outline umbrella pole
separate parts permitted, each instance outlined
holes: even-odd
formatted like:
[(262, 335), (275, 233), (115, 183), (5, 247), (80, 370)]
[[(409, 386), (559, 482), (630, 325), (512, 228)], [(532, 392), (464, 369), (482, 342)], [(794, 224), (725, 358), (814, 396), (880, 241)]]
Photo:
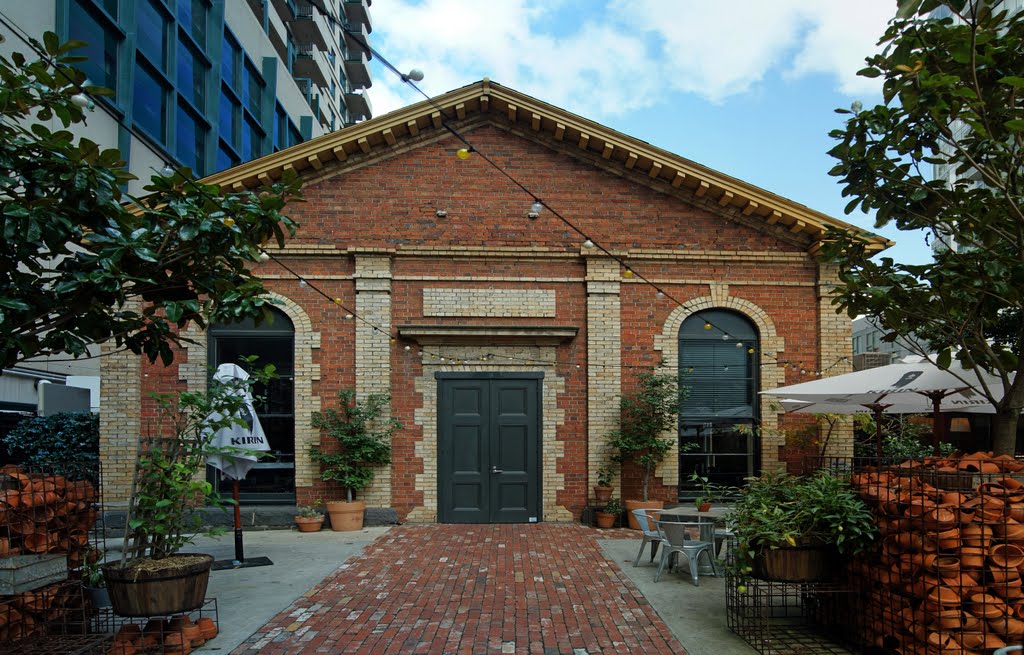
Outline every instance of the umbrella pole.
[(883, 456), (882, 417), (882, 413), (883, 409), (881, 405), (875, 404), (873, 409), (876, 425), (875, 435), (876, 443), (876, 453), (880, 464)]
[(940, 432), (943, 426), (943, 418), (940, 412), (940, 405), (943, 396), (936, 393), (930, 395), (933, 405), (933, 456), (938, 457), (940, 454)]
[(244, 553), (239, 500), (239, 484), (237, 479), (233, 479), (233, 491), (232, 489), (234, 504), (234, 525), (235, 547), (235, 560), (238, 562), (244, 562)]

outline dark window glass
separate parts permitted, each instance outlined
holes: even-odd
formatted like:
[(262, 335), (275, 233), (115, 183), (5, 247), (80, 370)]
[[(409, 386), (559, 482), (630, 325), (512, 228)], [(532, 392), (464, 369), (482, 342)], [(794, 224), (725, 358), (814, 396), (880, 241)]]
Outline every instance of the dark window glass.
[(179, 39), (177, 86), (179, 93), (200, 109), (204, 108), (205, 96), (206, 66), (194, 51), (191, 46)]
[(215, 162), (216, 172), (218, 172), (233, 167), (239, 163), (239, 159), (230, 149), (225, 143), (221, 142), (218, 147), (216, 160)]
[(144, 130), (152, 137), (163, 143), (166, 139), (166, 101), (164, 88), (156, 75), (142, 61), (137, 61), (135, 69), (133, 94), (133, 122)]
[(279, 103), (276, 107), (273, 137), (274, 146), (275, 150), (280, 150), (288, 147), (287, 139), (288, 129), (288, 119), (286, 113)]
[(183, 29), (185, 29), (202, 49), (206, 50), (206, 23), (207, 9), (204, 0), (178, 0), (177, 7), (177, 18)]
[(242, 97), (248, 110), (257, 120), (261, 120), (261, 102), (265, 85), (261, 77), (247, 59), (244, 69)]
[(237, 82), (236, 75), (237, 65), (240, 55), (240, 49), (236, 41), (229, 35), (225, 33), (223, 48), (221, 66), (221, 75), (225, 84), (233, 88), (237, 88)]
[(302, 138), (301, 133), (295, 126), (293, 123), (289, 122), (289, 127), (288, 131), (289, 139), (288, 145), (290, 146), (295, 145), (302, 142)]
[(102, 0), (102, 7), (107, 13), (110, 17), (116, 20), (118, 17), (118, 0)]
[(162, 71), (166, 71), (167, 41), (167, 19), (155, 0), (146, 0), (137, 4), (137, 48), (155, 65)]
[(220, 133), (222, 138), (233, 146), (237, 144), (239, 135), (237, 122), (239, 114), (238, 105), (227, 92), (222, 92), (219, 105), (219, 117), (218, 122)]
[(176, 115), (176, 155), (183, 164), (192, 168), (197, 175), (202, 175), (205, 158), (205, 128), (189, 109), (179, 104)]
[(251, 160), (257, 158), (262, 155), (262, 140), (264, 133), (257, 123), (247, 116), (242, 137), (242, 155), (245, 160)]
[(88, 9), (84, 0), (73, 0), (69, 7), (69, 38), (83, 41), (87, 44), (74, 53), (88, 59), (75, 65), (85, 73), (92, 84), (103, 86), (116, 91), (117, 55), (118, 45), (121, 39), (120, 34), (104, 19), (95, 15)]

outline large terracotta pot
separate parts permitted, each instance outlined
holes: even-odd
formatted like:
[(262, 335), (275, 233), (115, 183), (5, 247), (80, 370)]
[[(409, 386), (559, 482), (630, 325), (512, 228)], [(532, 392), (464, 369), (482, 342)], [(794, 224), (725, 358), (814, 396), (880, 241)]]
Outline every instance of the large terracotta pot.
[(596, 512), (596, 523), (598, 528), (604, 529), (613, 528), (617, 518), (617, 514), (602, 512)]
[(641, 529), (632, 512), (636, 509), (652, 509), (659, 510), (664, 507), (664, 502), (659, 500), (650, 500), (646, 501), (638, 500), (625, 500), (624, 503), (627, 513), (629, 529), (639, 530)]
[(611, 498), (614, 488), (610, 486), (595, 486), (593, 487), (596, 503), (598, 504), (607, 503)]
[(365, 503), (362, 501), (354, 501), (350, 503), (345, 501), (330, 501), (326, 503), (326, 508), (330, 517), (331, 530), (336, 531), (349, 531), (360, 530), (363, 526), (363, 522), (365, 511)]

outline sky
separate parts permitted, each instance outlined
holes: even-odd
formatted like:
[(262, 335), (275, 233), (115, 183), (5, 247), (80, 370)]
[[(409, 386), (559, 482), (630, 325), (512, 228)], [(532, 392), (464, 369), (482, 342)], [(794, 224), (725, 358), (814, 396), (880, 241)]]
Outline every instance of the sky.
[[(370, 46), (402, 72), (420, 68), (426, 77), (416, 85), (430, 97), (487, 78), (686, 158), (898, 242), (884, 254), (906, 264), (929, 262), (932, 254), (922, 234), (901, 232), (891, 226), (875, 229), (873, 216), (857, 212), (846, 216), (841, 186), (827, 172), (836, 162), (826, 154), (833, 144), (828, 131), (842, 127), (843, 116), (834, 112), (858, 99), (867, 107), (881, 102), (879, 81), (857, 76), (896, 9), (894, 0), (731, 0), (725, 3), (712, 0), (378, 0), (372, 4)], [(367, 91), (375, 117), (424, 99), (376, 61), (371, 61), (373, 86)]]

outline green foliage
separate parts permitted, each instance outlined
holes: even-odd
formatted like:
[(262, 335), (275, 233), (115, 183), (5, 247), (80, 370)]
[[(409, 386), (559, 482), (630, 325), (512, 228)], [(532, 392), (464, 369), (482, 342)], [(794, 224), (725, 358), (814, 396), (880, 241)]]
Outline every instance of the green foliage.
[(357, 401), (355, 390), (343, 389), (339, 391), (340, 410), (328, 409), (323, 412), (314, 413), (312, 425), (332, 437), (337, 447), (336, 451), (326, 451), (315, 445), (310, 450), (311, 459), (321, 465), (321, 479), (338, 482), (346, 491), (348, 501), (353, 502), (355, 492), (364, 488), (372, 482), (374, 475), (374, 467), (389, 464), (391, 460), (391, 437), (403, 427), (395, 418), (383, 418), (390, 401), (389, 394), (369, 394), (364, 402)]
[(86, 553), (81, 566), (81, 578), (84, 586), (92, 588), (102, 588), (106, 586), (104, 576), (101, 567), (103, 560), (103, 552), (90, 548)]
[[(611, 458), (617, 463), (632, 462), (641, 469), (643, 477), (643, 501), (648, 500), (649, 482), (654, 470), (677, 441), (676, 430), (676, 419), (684, 390), (680, 389), (676, 376), (654, 372), (642, 372), (637, 375), (638, 387), (636, 391), (623, 395), (620, 401), (620, 428), (608, 435), (608, 445), (617, 452)], [(661, 436), (671, 431), (671, 437)]]
[[(153, 176), (144, 199), (130, 197), (122, 190), (132, 178), (116, 149), (102, 150), (97, 144), (66, 129), (85, 124), (87, 113), (72, 102), (86, 76), (72, 66), (84, 58), (70, 54), (81, 42), (58, 43), (55, 34), (47, 33), (41, 45), (54, 65), (16, 53), (0, 60), (0, 230), (4, 246), (0, 251), (0, 366), (10, 366), (36, 356), (52, 354), (85, 355), (89, 345), (111, 340), (151, 360), (171, 361), (180, 330), (188, 325), (266, 316), (266, 289), (250, 268), (259, 261), (260, 245), (272, 240), (281, 246), (297, 225), (282, 213), (286, 203), (299, 199), (299, 184), (295, 174), (263, 187), (234, 192), (190, 180), (192, 172), (184, 168), (168, 178)], [(111, 95), (108, 90), (88, 85), (91, 95)], [(62, 129), (49, 129), (55, 121)]]
[[(932, 456), (932, 445), (923, 438), (926, 428), (920, 424), (889, 416), (887, 420), (883, 418), (883, 460), (890, 462), (901, 462), (913, 459), (920, 459)], [(873, 416), (865, 414), (855, 416), (856, 437), (855, 446), (855, 455), (859, 457), (875, 457), (877, 449), (875, 439), (875, 422)], [(952, 454), (957, 448), (949, 442), (939, 442), (939, 449), (942, 456)]]
[(311, 505), (305, 506), (297, 506), (297, 516), (304, 518), (323, 518), (322, 503), (321, 499), (316, 499)]
[(707, 477), (694, 472), (690, 477), (691, 482), (695, 483), (698, 494), (695, 498), (695, 505), (698, 507), (705, 502), (721, 502), (727, 500), (733, 500), (739, 495), (740, 491), (738, 487), (720, 484), (713, 482)]
[[(1016, 425), (1024, 403), (1024, 257), (1024, 175), (1024, 14), (1007, 14), (998, 3), (957, 0), (903, 0), (899, 14), (881, 38), (882, 53), (869, 57), (861, 75), (882, 80), (884, 103), (857, 113), (837, 110), (848, 117), (844, 127), (830, 133), (837, 143), (829, 153), (839, 162), (831, 171), (851, 199), (846, 210), (874, 211), (878, 228), (893, 222), (899, 230), (924, 230), (935, 238), (951, 237), (968, 248), (939, 253), (931, 264), (905, 265), (884, 257), (873, 261), (863, 236), (834, 229), (827, 236), (823, 250), (826, 260), (836, 265), (841, 283), (833, 301), (850, 315), (869, 314), (887, 329), (886, 341), (918, 335), (940, 353), (939, 366), (947, 366), (952, 352), (968, 367), (989, 368), (1003, 379), (1003, 390), (978, 389), (997, 407), (992, 448), (1001, 453), (1014, 453)], [(930, 19), (929, 11), (944, 5), (957, 19)], [(933, 165), (951, 173), (952, 181), (932, 176)]]
[(596, 471), (597, 477), (597, 482), (598, 486), (607, 487), (611, 486), (611, 482), (614, 476), (614, 473), (611, 469), (601, 468)]
[(872, 514), (851, 488), (846, 479), (823, 472), (814, 475), (794, 476), (783, 473), (767, 474), (750, 480), (748, 485), (741, 490), (739, 499), (727, 519), (730, 529), (735, 532), (737, 541), (736, 567), (741, 575), (748, 574), (755, 553), (765, 548), (774, 549), (785, 546), (833, 544), (840, 553), (852, 554), (860, 552), (870, 544), (877, 532)]
[(132, 501), (128, 526), (134, 547), (147, 549), (154, 560), (174, 555), (197, 534), (217, 534), (217, 530), (203, 530), (201, 514), (192, 510), (205, 497), (210, 506), (222, 508), (233, 501), (221, 498), (203, 476), (208, 458), (216, 454), (230, 455), (248, 451), (242, 448), (214, 446), (213, 441), (217, 431), (236, 425), (244, 425), (245, 396), (258, 383), (264, 383), (273, 376), (274, 367), (269, 365), (250, 373), (247, 380), (233, 379), (223, 383), (211, 381), (207, 393), (184, 392), (177, 394), (152, 394), (158, 405), (157, 435), (170, 434), (169, 438), (154, 439), (148, 449), (140, 454), (138, 464), (138, 481)]
[(3, 442), (11, 461), (29, 466), (45, 466), (54, 473), (65, 475), (80, 467), (84, 463), (97, 462), (99, 458), (99, 416), (90, 412), (72, 412), (24, 419), (10, 431)]
[(605, 513), (618, 515), (622, 513), (624, 508), (619, 499), (612, 498), (604, 505), (603, 512)]

